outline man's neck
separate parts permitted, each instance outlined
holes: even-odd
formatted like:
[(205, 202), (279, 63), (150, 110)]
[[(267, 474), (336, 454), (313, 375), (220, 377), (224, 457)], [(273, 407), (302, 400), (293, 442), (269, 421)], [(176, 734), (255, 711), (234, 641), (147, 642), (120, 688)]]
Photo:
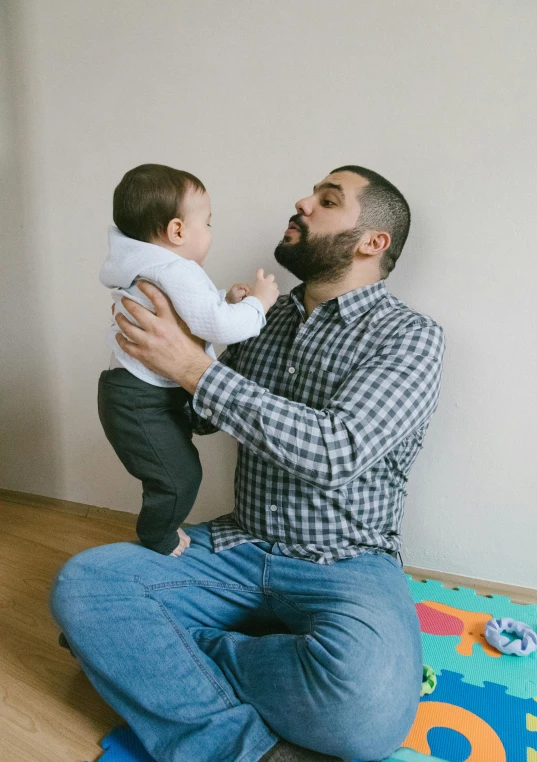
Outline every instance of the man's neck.
[(356, 275), (348, 277), (336, 282), (310, 283), (305, 283), (305, 290), (303, 300), (303, 304), (308, 318), (319, 304), (349, 292), (365, 286), (374, 284), (380, 280), (378, 276)]

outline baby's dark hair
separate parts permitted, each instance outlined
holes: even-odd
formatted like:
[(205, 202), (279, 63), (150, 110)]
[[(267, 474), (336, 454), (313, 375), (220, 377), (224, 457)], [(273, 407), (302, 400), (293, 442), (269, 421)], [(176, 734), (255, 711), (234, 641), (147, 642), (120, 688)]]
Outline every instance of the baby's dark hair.
[(157, 164), (144, 164), (128, 171), (114, 191), (113, 202), (113, 217), (115, 225), (124, 235), (142, 241), (149, 242), (165, 231), (171, 219), (183, 217), (183, 204), (186, 193), (191, 188), (202, 193), (206, 191), (202, 182), (196, 177), (188, 172)]

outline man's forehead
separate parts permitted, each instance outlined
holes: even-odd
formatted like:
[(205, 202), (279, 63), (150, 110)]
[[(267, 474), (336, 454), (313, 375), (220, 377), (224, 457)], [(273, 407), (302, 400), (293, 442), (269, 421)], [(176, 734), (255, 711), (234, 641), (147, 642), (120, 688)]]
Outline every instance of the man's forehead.
[(315, 185), (316, 190), (322, 189), (323, 187), (338, 186), (342, 189), (346, 197), (357, 199), (360, 191), (367, 185), (369, 185), (369, 181), (354, 172), (334, 172), (328, 175)]

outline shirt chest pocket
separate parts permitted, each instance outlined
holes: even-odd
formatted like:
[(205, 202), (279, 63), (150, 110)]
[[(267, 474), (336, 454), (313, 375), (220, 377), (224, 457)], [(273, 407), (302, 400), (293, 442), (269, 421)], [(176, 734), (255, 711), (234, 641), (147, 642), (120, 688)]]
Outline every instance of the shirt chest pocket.
[(294, 399), (317, 409), (321, 409), (327, 405), (345, 379), (347, 371), (343, 366), (327, 362), (320, 364), (306, 364), (299, 373), (295, 374), (295, 381), (294, 385), (295, 393)]
[(320, 362), (311, 364), (310, 373), (315, 374), (328, 386), (338, 386), (347, 376), (352, 370), (354, 362), (353, 355), (342, 353), (338, 355), (333, 354), (320, 358)]

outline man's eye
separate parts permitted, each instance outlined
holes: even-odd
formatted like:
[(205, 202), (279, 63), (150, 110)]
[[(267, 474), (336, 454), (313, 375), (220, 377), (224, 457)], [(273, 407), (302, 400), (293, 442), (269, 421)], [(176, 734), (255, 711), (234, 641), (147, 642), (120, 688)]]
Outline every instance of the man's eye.
[(335, 205), (335, 202), (332, 201), (327, 199), (324, 199), (322, 202), (322, 204), (326, 206), (329, 205)]

